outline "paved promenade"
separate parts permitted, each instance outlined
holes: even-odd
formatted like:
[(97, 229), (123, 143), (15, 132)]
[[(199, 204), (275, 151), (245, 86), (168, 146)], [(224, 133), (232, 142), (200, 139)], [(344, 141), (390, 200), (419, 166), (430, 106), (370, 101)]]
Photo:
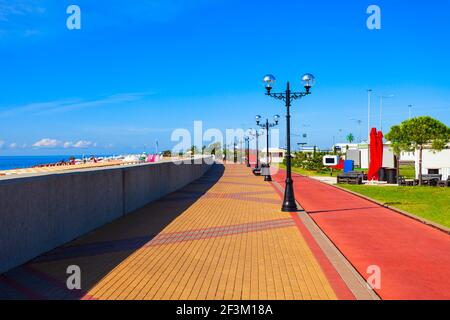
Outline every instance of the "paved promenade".
[[(375, 290), (382, 299), (450, 299), (450, 239), (449, 235), (389, 209), (344, 191), (312, 179), (294, 174), (295, 189), (296, 199), (336, 246), (353, 265), (363, 277), (368, 278), (367, 267), (372, 266), (379, 266), (381, 273), (381, 288)], [(285, 176), (283, 171), (274, 177), (282, 184)]]
[[(354, 298), (349, 290), (318, 248), (306, 234), (300, 220), (293, 214), (280, 212), (280, 197), (272, 184), (263, 182), (263, 178), (253, 176), (248, 168), (241, 165), (215, 165), (207, 175), (181, 190), (145, 207), (130, 215), (36, 259), (29, 263), (0, 276), (0, 298), (33, 299), (323, 299)], [(66, 287), (66, 268), (72, 264), (81, 267), (82, 290), (69, 291)]]

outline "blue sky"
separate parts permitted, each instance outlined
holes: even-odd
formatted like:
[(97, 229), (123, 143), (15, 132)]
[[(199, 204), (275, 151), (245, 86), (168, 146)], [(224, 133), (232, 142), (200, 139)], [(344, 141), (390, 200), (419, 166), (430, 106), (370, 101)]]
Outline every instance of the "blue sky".
[[(349, 131), (359, 137), (359, 127), (353, 119), (364, 120), (361, 130), (364, 137), (367, 131), (367, 88), (374, 89), (372, 123), (378, 125), (378, 95), (396, 95), (384, 103), (383, 128), (387, 128), (408, 118), (408, 104), (413, 104), (413, 115), (431, 115), (450, 125), (450, 40), (450, 5), (448, 1), (433, 0), (427, 3), (403, 0), (341, 1), (308, 1), (168, 0), (102, 1), (80, 0), (0, 0), (0, 155), (76, 154), (87, 153), (106, 154), (128, 152), (152, 151), (156, 138), (163, 149), (172, 148), (171, 133), (176, 128), (192, 129), (194, 120), (202, 120), (204, 128), (249, 128), (256, 114), (270, 117), (275, 114), (284, 115), (283, 103), (265, 97), (261, 79), (267, 72), (276, 75), (281, 90), (288, 79), (294, 88), (300, 89), (300, 76), (307, 71), (316, 75), (317, 82), (312, 95), (303, 100), (295, 102), (292, 109), (294, 134), (308, 133), (307, 143), (329, 148), (334, 138), (341, 141)], [(71, 31), (66, 28), (66, 8), (71, 4), (79, 4), (82, 14), (82, 29)], [(382, 30), (368, 30), (366, 8), (372, 4), (380, 6), (382, 14)]]

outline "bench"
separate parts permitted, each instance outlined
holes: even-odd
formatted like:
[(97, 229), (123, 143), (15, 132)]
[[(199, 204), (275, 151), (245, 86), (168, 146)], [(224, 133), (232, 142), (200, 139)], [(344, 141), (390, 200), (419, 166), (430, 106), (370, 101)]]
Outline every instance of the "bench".
[(434, 186), (438, 186), (439, 183), (442, 179), (442, 175), (440, 174), (429, 174), (425, 175), (422, 175), (422, 181), (424, 185)]
[(439, 181), (439, 187), (450, 187), (450, 176), (448, 176), (447, 180), (443, 180)]
[(401, 186), (414, 186), (418, 185), (418, 181), (411, 179), (407, 180), (404, 176), (399, 176), (398, 179), (398, 185)]
[(365, 173), (352, 171), (353, 172), (350, 172), (338, 174), (337, 179), (337, 183), (340, 184), (358, 184), (358, 185), (362, 184), (364, 176), (364, 174)]

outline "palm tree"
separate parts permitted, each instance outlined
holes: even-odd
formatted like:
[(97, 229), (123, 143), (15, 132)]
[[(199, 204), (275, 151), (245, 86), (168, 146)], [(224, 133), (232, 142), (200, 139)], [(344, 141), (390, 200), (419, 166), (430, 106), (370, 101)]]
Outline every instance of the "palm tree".
[(351, 133), (350, 133), (346, 136), (346, 140), (350, 143), (353, 143), (354, 139), (355, 139), (353, 134)]

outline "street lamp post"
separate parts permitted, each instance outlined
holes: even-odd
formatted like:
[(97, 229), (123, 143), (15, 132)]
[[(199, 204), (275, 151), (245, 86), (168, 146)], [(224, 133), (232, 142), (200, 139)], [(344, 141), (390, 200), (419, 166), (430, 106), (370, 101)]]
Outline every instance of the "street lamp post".
[(246, 165), (247, 167), (251, 167), (250, 162), (250, 136), (246, 136), (248, 137), (245, 137), (246, 147)]
[(358, 124), (359, 132), (359, 136), (358, 138), (360, 144), (362, 141), (362, 136), (361, 125), (363, 122), (362, 120), (358, 119), (351, 119), (349, 120), (354, 121)]
[(269, 129), (278, 125), (280, 117), (279, 115), (275, 115), (274, 118), (274, 122), (272, 123), (269, 122), (269, 119), (266, 119), (266, 122), (262, 124), (260, 123), (261, 119), (261, 116), (257, 115), (259, 116), (256, 116), (256, 124), (262, 128), (264, 128), (266, 132), (266, 163), (268, 170), (269, 175), (265, 175), (264, 181), (270, 182), (272, 179), (270, 174), (270, 170), (269, 147)]
[(286, 109), (286, 142), (287, 147), (286, 158), (286, 170), (285, 191), (282, 209), (283, 212), (294, 212), (298, 211), (294, 193), (291, 166), (291, 153), (290, 130), (290, 109), (292, 101), (311, 94), (310, 90), (315, 82), (314, 76), (310, 74), (306, 74), (302, 76), (302, 80), (305, 90), (304, 92), (291, 92), (290, 88), (290, 84), (288, 81), (287, 84), (286, 91), (281, 93), (272, 93), (271, 91), (276, 81), (274, 76), (269, 74), (264, 77), (265, 86), (267, 91), (265, 95), (276, 99), (285, 101)]
[(371, 99), (372, 89), (368, 89), (367, 91), (368, 95), (368, 137), (367, 141), (369, 145), (370, 143), (370, 137), (371, 127), (370, 123), (371, 117)]
[(239, 163), (242, 164), (243, 164), (243, 152), (244, 148), (243, 143), (244, 143), (243, 139), (239, 139)]
[(259, 138), (260, 134), (259, 134), (257, 129), (255, 130), (256, 146), (256, 162), (255, 169), (259, 170), (260, 169), (259, 154)]
[[(253, 171), (255, 173), (259, 172), (261, 170), (260, 166), (259, 155), (259, 136), (260, 136), (263, 134), (258, 132), (258, 129), (255, 130), (255, 133), (253, 133), (253, 129), (250, 129), (250, 131), (249, 135), (253, 136), (255, 137), (256, 145), (256, 163), (255, 167)], [(250, 148), (249, 150), (249, 158), (250, 156)], [(249, 161), (250, 163), (250, 160)], [(251, 165), (250, 166), (251, 168)]]
[(235, 165), (237, 162), (238, 157), (237, 154), (237, 145), (236, 140), (234, 140), (233, 147), (233, 156), (234, 160), (233, 158)]

